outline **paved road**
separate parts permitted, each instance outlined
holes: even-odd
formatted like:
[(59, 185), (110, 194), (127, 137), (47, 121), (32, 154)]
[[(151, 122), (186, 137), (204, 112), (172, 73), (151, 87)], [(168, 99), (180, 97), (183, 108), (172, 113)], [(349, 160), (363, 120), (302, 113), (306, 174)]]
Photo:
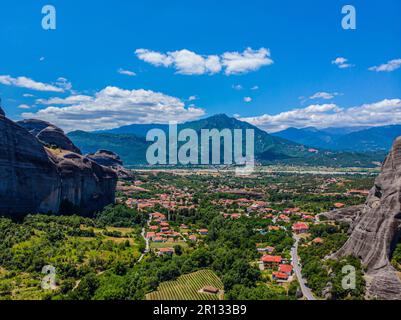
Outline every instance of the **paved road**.
[[(144, 252), (140, 257), (138, 260), (138, 263), (141, 262), (141, 261), (144, 257), (150, 250), (150, 243), (149, 239), (146, 238), (146, 228), (145, 226), (142, 230), (141, 235), (144, 239), (146, 244), (146, 247)], [(146, 225), (150, 226), (151, 220), (151, 218), (150, 217)]]
[(304, 278), (302, 276), (301, 268), (300, 266), (298, 252), (299, 239), (300, 238), (295, 235), (294, 234), (295, 243), (294, 247), (291, 249), (292, 265), (293, 265), (294, 271), (299, 282), (302, 292), (304, 296), (307, 300), (316, 300), (311, 290), (306, 286)]

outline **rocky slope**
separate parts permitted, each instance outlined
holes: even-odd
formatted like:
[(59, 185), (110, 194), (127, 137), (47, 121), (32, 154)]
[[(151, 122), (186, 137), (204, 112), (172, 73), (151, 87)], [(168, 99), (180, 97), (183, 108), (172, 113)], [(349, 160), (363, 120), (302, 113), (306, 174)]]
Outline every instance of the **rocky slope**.
[(123, 161), (121, 160), (120, 156), (113, 152), (106, 150), (98, 150), (96, 153), (88, 154), (87, 157), (100, 165), (111, 168), (112, 169), (117, 173), (119, 179), (131, 179), (133, 176), (132, 172), (124, 167), (123, 165)]
[[(92, 161), (88, 158), (67, 150), (54, 150), (45, 148), (37, 136), (50, 127), (53, 134), (56, 130), (59, 138), (62, 132), (50, 124), (38, 121), (25, 123), (28, 127), (21, 126), (5, 117), (4, 111), (0, 108), (0, 214), (16, 216), (34, 213), (46, 213), (51, 212), (57, 214), (67, 210), (74, 210), (67, 213), (76, 213), (88, 215), (100, 210), (105, 206), (114, 202), (117, 177), (115, 172)], [(67, 141), (61, 137), (60, 144)]]
[(76, 153), (81, 154), (80, 149), (74, 145), (72, 141), (66, 136), (63, 130), (47, 122), (39, 120), (33, 119), (28, 119), (17, 122), (17, 124), (23, 127), (29, 131), (33, 135), (46, 145), (51, 146), (55, 146), (64, 150), (67, 150)]
[(360, 258), (367, 271), (367, 282), (368, 294), (370, 298), (389, 299), (401, 299), (401, 281), (395, 270), (390, 263), (390, 256), (398, 239), (400, 234), (401, 202), (401, 136), (395, 142), (390, 153), (387, 157), (383, 165), (381, 174), (377, 178), (364, 206), (353, 223), (349, 239), (345, 244), (333, 257), (336, 258), (352, 255)]
[(0, 120), (0, 213), (5, 214), (13, 214), (18, 215), (36, 212), (41, 212), (56, 211), (59, 205), (58, 201), (60, 193), (61, 181), (55, 165), (48, 156), (43, 147), (35, 137), (30, 134), (24, 129), (5, 117), (1, 112)]

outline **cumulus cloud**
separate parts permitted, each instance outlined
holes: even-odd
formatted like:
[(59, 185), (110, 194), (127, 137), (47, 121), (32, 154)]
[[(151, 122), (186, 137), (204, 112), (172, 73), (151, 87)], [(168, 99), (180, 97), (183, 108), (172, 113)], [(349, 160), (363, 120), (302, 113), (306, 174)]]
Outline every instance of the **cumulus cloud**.
[(22, 104), (20, 105), (16, 108), (23, 109), (28, 109), (32, 108), (28, 105), (26, 104)]
[(381, 126), (401, 123), (401, 99), (384, 99), (384, 100), (373, 103), (347, 108), (340, 107), (335, 104), (319, 104), (311, 105), (305, 108), (299, 108), (273, 115), (266, 114), (254, 117), (242, 118), (241, 120), (249, 122), (269, 132), (277, 132), (291, 127), (302, 128), (311, 126), (319, 128), (346, 126), (350, 127), (357, 126)]
[(335, 92), (334, 93), (322, 92), (318, 92), (316, 93), (310, 97), (309, 98), (310, 100), (319, 99), (329, 100), (334, 98), (334, 97), (339, 95), (339, 93)]
[(258, 90), (259, 90), (259, 86), (255, 85), (257, 86), (254, 86), (250, 89), (255, 91)]
[[(65, 86), (70, 85), (64, 78), (59, 78), (57, 83), (55, 85), (51, 84), (42, 83), (23, 76), (15, 78), (8, 75), (0, 75), (0, 84), (11, 86), (46, 92), (64, 92), (66, 88)], [(59, 81), (61, 79), (64, 81)]]
[(371, 71), (382, 72), (391, 72), (400, 68), (401, 66), (401, 59), (395, 59), (390, 61), (389, 61), (386, 63), (378, 66), (374, 66), (368, 69)]
[(273, 64), (273, 61), (270, 57), (270, 52), (268, 49), (262, 48), (258, 50), (254, 50), (248, 47), (243, 53), (235, 52), (227, 52), (222, 55), (222, 65), (227, 68), (225, 70), (226, 75), (249, 73), (247, 72), (259, 70), (261, 67), (266, 66)]
[(339, 57), (337, 58), (331, 62), (332, 64), (336, 65), (341, 69), (349, 68), (355, 66), (352, 64), (348, 63), (348, 59), (347, 59), (343, 57)]
[(118, 73), (123, 75), (132, 76), (130, 77), (135, 76), (136, 76), (136, 73), (132, 71), (128, 70), (126, 70), (121, 68), (117, 70)]
[(248, 48), (243, 52), (227, 52), (220, 55), (201, 55), (186, 49), (164, 53), (141, 48), (134, 51), (139, 59), (158, 67), (171, 67), (175, 68), (178, 74), (191, 75), (218, 74), (224, 69), (225, 75), (242, 74), (257, 70), (264, 66), (273, 64), (273, 61), (270, 57), (270, 50), (263, 48), (256, 50)]
[(182, 122), (199, 118), (205, 114), (204, 110), (195, 106), (186, 107), (180, 99), (160, 93), (142, 89), (138, 90), (125, 90), (115, 87), (109, 86), (98, 92), (93, 96), (73, 96), (63, 99), (53, 99), (36, 101), (49, 106), (35, 113), (22, 113), (23, 118), (33, 118), (45, 120), (61, 127), (67, 131), (76, 130), (96, 130), (109, 129), (134, 123), (166, 123), (170, 121)]
[(252, 98), (250, 97), (244, 97), (244, 102), (248, 103), (252, 102)]

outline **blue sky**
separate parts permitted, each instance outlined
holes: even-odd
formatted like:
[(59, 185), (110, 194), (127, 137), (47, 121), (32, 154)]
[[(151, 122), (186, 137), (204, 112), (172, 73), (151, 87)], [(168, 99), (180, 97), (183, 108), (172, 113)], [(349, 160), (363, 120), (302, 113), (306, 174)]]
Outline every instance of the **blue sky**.
[[(378, 125), (401, 123), (401, 27), (400, 18), (401, 2), (397, 0), (343, 1), (288, 1), (204, 1), (142, 1), (108, 0), (88, 1), (43, 1), (18, 0), (1, 2), (0, 39), (0, 92), (5, 110), (10, 118), (35, 117), (55, 122), (67, 131), (76, 129), (95, 130), (133, 123), (184, 121), (221, 113), (247, 120), (269, 131), (275, 131), (291, 126), (301, 127), (308, 126)], [(46, 31), (41, 28), (42, 7), (47, 4), (53, 4), (57, 11), (57, 30)], [(357, 30), (343, 30), (341, 8), (351, 3), (356, 8)]]

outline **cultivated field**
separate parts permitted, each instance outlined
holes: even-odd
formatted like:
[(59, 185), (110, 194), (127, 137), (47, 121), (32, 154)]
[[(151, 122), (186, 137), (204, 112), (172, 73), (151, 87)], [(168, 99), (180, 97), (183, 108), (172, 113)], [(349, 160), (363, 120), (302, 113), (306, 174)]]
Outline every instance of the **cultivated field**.
[(190, 274), (184, 275), (175, 280), (161, 283), (157, 291), (151, 293), (146, 296), (146, 300), (219, 300), (223, 300), (223, 294), (217, 295), (199, 292), (206, 286), (212, 286), (221, 290), (223, 290), (223, 284), (219, 278), (210, 270), (202, 270)]

